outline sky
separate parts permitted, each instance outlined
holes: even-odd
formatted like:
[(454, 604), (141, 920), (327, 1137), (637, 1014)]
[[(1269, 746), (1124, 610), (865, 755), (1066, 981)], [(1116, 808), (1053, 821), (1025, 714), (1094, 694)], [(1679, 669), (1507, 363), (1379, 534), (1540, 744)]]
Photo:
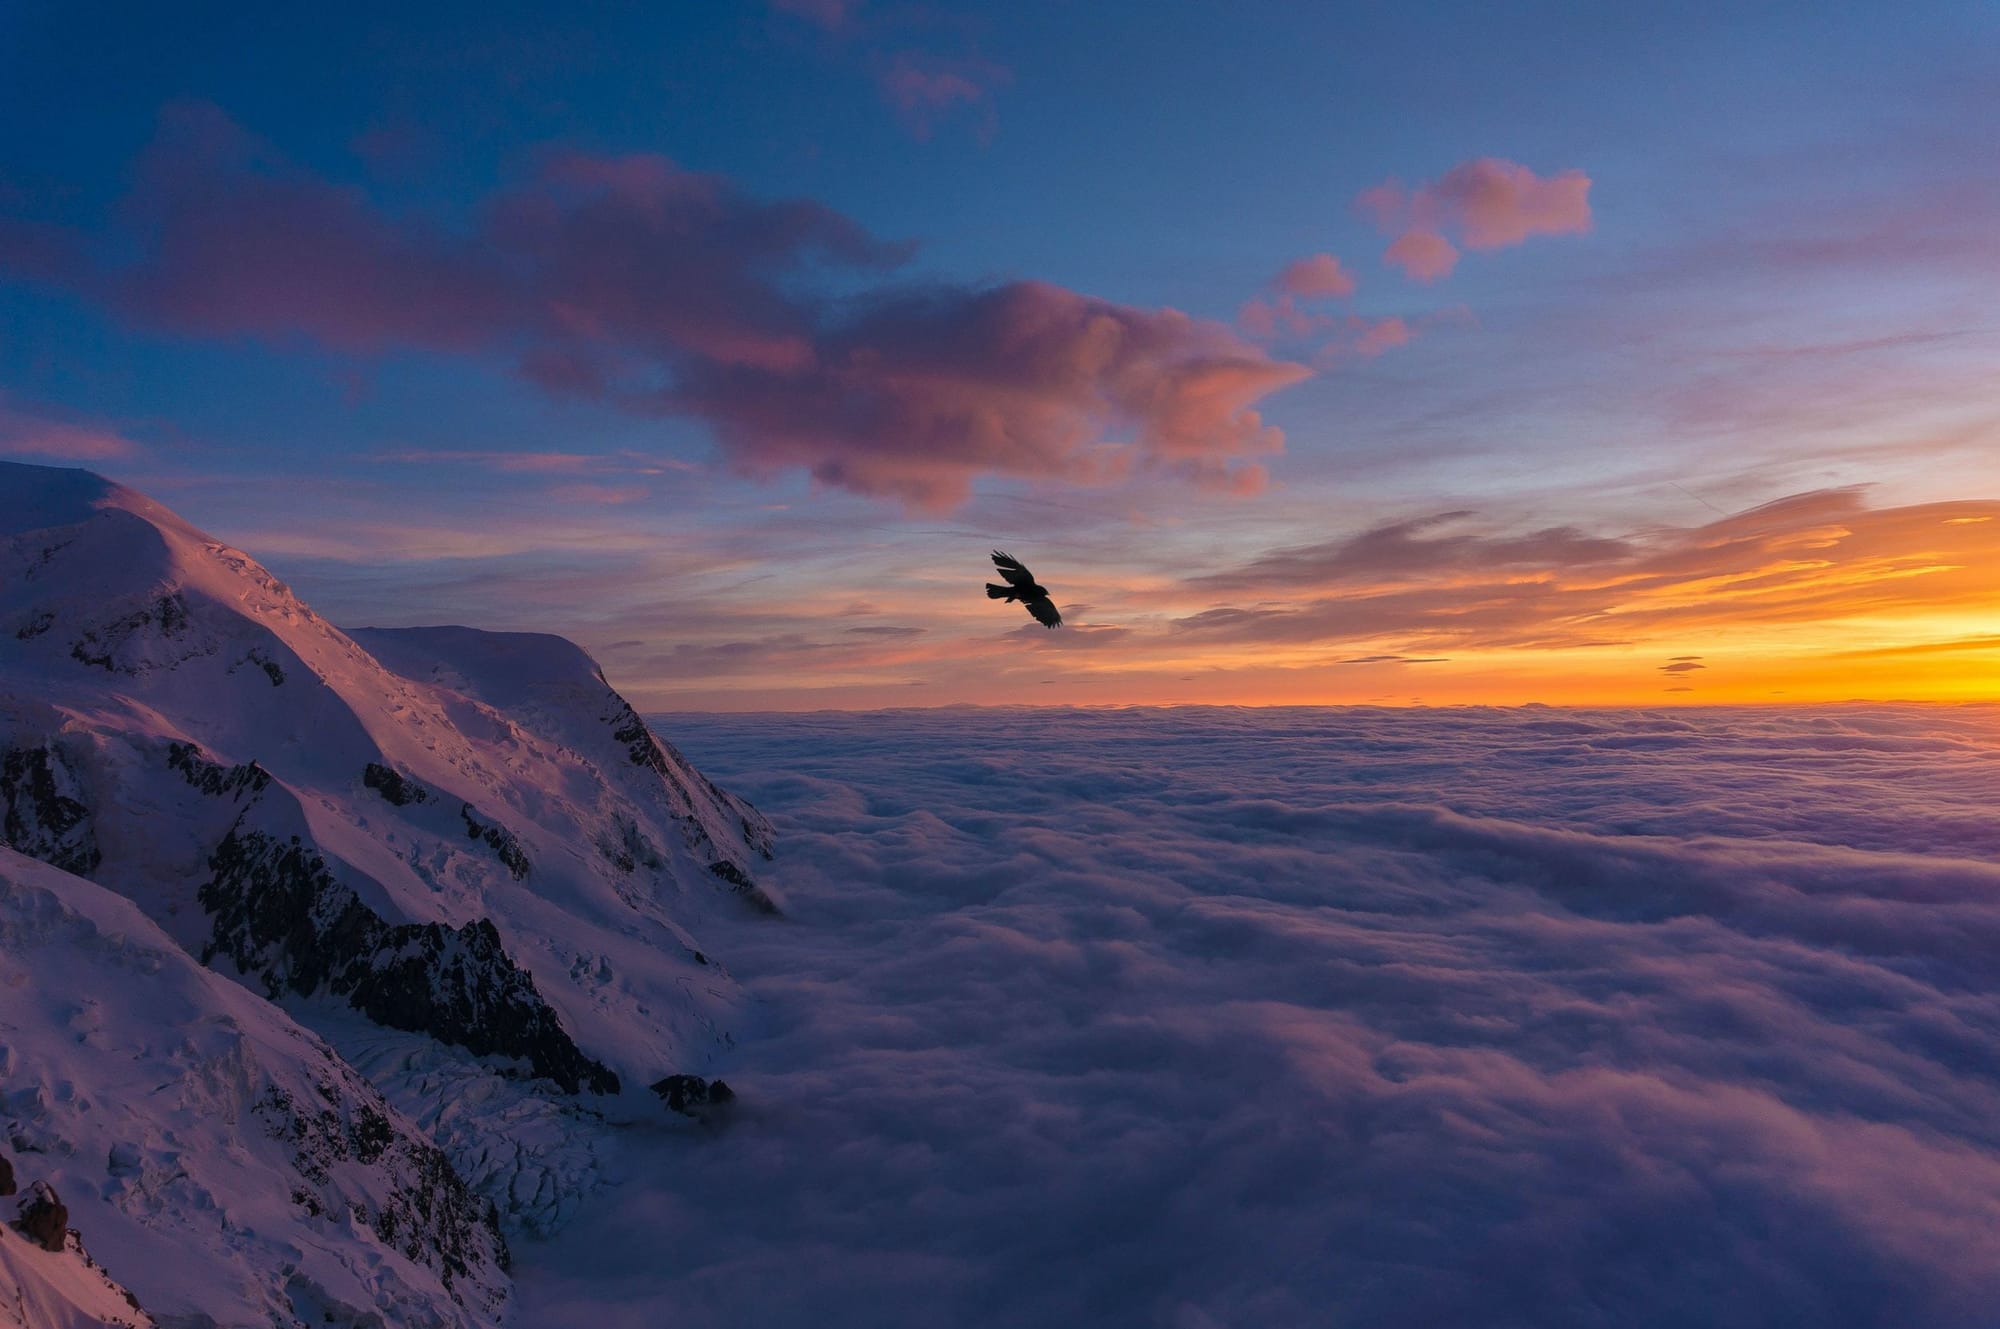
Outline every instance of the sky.
[[(745, 4), (190, 6), (13, 3), (0, 19), (0, 456), (101, 470), (257, 556), (337, 623), (450, 623), (571, 635), (641, 707), (738, 710), (994, 703), (1653, 704), (2000, 697), (2000, 322), (2000, 184), (1990, 126), (2000, 120), (2000, 12), (1989, 3), (1688, 5), (901, 4), (888, 0), (746, 0)], [(995, 547), (1021, 557), (1052, 590), (1068, 625), (1050, 632), (980, 592)]]

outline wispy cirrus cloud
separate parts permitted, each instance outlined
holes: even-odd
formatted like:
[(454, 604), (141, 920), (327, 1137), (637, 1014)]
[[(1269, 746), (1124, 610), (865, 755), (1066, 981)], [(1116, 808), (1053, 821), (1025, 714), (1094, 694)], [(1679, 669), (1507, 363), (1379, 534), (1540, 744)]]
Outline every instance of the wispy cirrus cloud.
[[(997, 128), (995, 92), (1013, 81), (1013, 70), (979, 54), (964, 25), (941, 20), (939, 15), (919, 9), (878, 6), (864, 15), (864, 0), (766, 0), (772, 10), (810, 24), (832, 39), (833, 46), (865, 66), (879, 96), (915, 140), (926, 143), (947, 123), (970, 121), (982, 142), (990, 140)], [(956, 54), (939, 51), (926, 44), (942, 28), (961, 28)]]
[[(1382, 525), (1339, 541), (1274, 551), (1231, 571), (1190, 579), (1187, 590), (1231, 599), (1174, 621), (1178, 634), (1227, 642), (1304, 643), (1395, 637), (1409, 650), (1538, 648), (1558, 649), (1707, 632), (1729, 624), (1768, 628), (1964, 613), (1991, 602), (1993, 566), (2000, 566), (2000, 536), (1985, 518), (2000, 513), (2000, 502), (1987, 500), (1874, 508), (1853, 488), (1800, 494), (1698, 526), (1607, 537), (1559, 526), (1516, 536), (1461, 529), (1472, 513), (1456, 512)], [(1705, 667), (1697, 656), (1670, 660), (1666, 672), (1680, 674)]]
[(1168, 309), (1139, 309), (1030, 280), (971, 286), (898, 279), (909, 246), (886, 242), (818, 202), (755, 200), (723, 177), (687, 170), (660, 156), (545, 153), (527, 175), (490, 191), (458, 228), (381, 208), (364, 192), (294, 166), (210, 105), (173, 107), (119, 211), (134, 223), (110, 245), (133, 256), (63, 272), (17, 264), (12, 275), (52, 282), (98, 299), (141, 325), (182, 336), (310, 343), (357, 355), (405, 347), (501, 363), (551, 395), (589, 399), (634, 416), (691, 417), (706, 424), (730, 465), (755, 476), (803, 469), (818, 482), (936, 512), (962, 504), (981, 475), (1098, 484), (1147, 468), (1238, 493), (1262, 486), (1261, 455), (1281, 450), (1283, 435), (1258, 414), (1260, 399), (1311, 374), (1217, 324)]
[(28, 408), (14, 403), (5, 392), (0, 392), (0, 454), (50, 460), (99, 462), (130, 459), (140, 454), (140, 445), (115, 428), (99, 423), (76, 419), (66, 414)]
[(1544, 178), (1521, 164), (1498, 158), (1478, 158), (1457, 165), (1436, 180), (1410, 188), (1394, 178), (1361, 193), (1356, 203), (1393, 240), (1383, 258), (1419, 282), (1433, 282), (1450, 274), (1458, 260), (1460, 247), (1482, 251), (1517, 246), (1533, 236), (1575, 234), (1590, 230), (1592, 216), (1589, 201), (1590, 179), (1582, 170), (1569, 169)]
[(990, 137), (997, 124), (993, 99), (994, 91), (1012, 81), (1011, 71), (999, 64), (975, 57), (945, 57), (906, 49), (879, 59), (875, 71), (876, 86), (909, 131), (919, 142), (928, 140), (940, 123), (956, 113), (968, 113), (976, 117), (982, 137)]

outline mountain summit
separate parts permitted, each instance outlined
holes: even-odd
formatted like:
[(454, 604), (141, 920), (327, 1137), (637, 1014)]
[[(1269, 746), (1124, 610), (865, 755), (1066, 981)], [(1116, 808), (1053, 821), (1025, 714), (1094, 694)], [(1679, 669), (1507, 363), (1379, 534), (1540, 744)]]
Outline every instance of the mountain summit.
[[(319, 1033), (403, 1113), (424, 1124), (507, 1230), (544, 1231), (563, 1222), (593, 1178), (592, 1129), (662, 1111), (647, 1084), (710, 1071), (731, 1046), (741, 998), (733, 979), (695, 940), (703, 921), (777, 911), (754, 874), (772, 850), (770, 825), (746, 803), (716, 788), (645, 724), (583, 651), (560, 638), (449, 627), (340, 631), (258, 564), (142, 495), (83, 471), (0, 463), (0, 813), (6, 846), (126, 899), (184, 950)], [(95, 1253), (144, 1300), (145, 1278), (123, 1274), (111, 1248)]]

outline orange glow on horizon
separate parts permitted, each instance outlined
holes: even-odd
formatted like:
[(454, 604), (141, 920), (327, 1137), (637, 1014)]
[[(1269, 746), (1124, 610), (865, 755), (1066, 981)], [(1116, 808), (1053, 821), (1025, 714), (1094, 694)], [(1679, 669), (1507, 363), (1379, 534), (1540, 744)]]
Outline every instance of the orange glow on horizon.
[(1429, 535), (1424, 527), (1273, 555), (1227, 576), (1171, 581), (1152, 569), (1066, 580), (1073, 602), (1088, 608), (1055, 634), (997, 617), (965, 599), (961, 578), (930, 569), (918, 575), (907, 605), (921, 628), (881, 627), (882, 639), (734, 669), (729, 677), (679, 683), (629, 678), (630, 690), (655, 709), (817, 709), (949, 704), (1514, 705), (1640, 706), (1799, 703), (1855, 700), (2000, 701), (2000, 502), (1957, 502), (1871, 510), (1849, 490), (1804, 496), (1648, 541), (1585, 541), (1566, 531), (1524, 537)]

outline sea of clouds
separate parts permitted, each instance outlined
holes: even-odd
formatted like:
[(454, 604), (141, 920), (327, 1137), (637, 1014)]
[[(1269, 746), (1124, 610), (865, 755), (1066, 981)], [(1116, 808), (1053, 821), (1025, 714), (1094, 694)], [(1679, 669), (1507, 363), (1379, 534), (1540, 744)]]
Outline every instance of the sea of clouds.
[(742, 1098), (730, 1120), (631, 1136), (613, 1169), (625, 1177), (555, 1241), (518, 1250), (519, 1323), (584, 1325), (1327, 1326), (1991, 1326), (2000, 1323), (2000, 707), (1854, 707), (1756, 710), (1018, 710), (661, 718), (660, 727), (704, 770), (774, 817), (787, 919), (713, 938), (762, 1007), (726, 1074)]

